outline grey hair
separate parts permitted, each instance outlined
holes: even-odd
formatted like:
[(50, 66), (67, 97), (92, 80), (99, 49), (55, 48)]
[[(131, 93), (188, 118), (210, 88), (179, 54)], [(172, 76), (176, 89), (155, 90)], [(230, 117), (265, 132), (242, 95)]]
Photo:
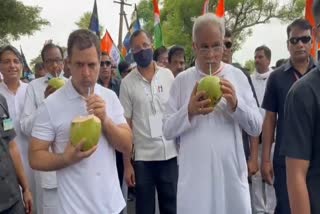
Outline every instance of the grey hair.
[(204, 27), (208, 26), (208, 24), (212, 24), (218, 27), (222, 35), (222, 38), (224, 38), (225, 32), (225, 26), (224, 19), (217, 17), (215, 14), (211, 13), (207, 13), (203, 15), (196, 18), (193, 26), (192, 35), (192, 41), (195, 42), (196, 40), (196, 35), (201, 28)]

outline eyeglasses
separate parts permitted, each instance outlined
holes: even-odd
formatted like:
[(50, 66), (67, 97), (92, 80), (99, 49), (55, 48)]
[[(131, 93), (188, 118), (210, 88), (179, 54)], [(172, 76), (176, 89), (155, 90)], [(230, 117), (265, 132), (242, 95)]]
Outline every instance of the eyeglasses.
[(303, 44), (306, 44), (310, 42), (311, 41), (311, 37), (309, 36), (303, 36), (301, 37), (293, 37), (289, 39), (289, 42), (293, 45), (295, 45), (299, 43), (300, 40)]
[(100, 64), (101, 67), (105, 67), (103, 66), (109, 67), (111, 65), (111, 61), (101, 61)]
[(222, 51), (223, 51), (223, 46), (221, 45), (216, 45), (218, 46), (214, 46), (210, 48), (208, 47), (200, 48), (199, 50), (201, 55), (205, 56), (209, 54), (211, 50), (213, 53), (218, 53)]
[(233, 43), (229, 41), (225, 42), (224, 43), (224, 44), (226, 48), (226, 49), (230, 49), (232, 47)]
[(49, 65), (53, 65), (55, 63), (59, 65), (61, 65), (63, 63), (63, 59), (58, 58), (56, 59), (49, 59), (45, 60), (45, 63)]

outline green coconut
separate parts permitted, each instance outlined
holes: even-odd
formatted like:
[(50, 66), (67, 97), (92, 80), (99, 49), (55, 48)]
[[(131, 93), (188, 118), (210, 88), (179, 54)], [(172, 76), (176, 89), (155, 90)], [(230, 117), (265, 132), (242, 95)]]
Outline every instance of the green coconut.
[(64, 87), (65, 81), (64, 79), (59, 77), (54, 77), (56, 78), (52, 78), (48, 81), (48, 85), (49, 85), (54, 88), (57, 89), (61, 88), (63, 85)]
[(215, 107), (218, 102), (219, 102), (221, 98), (223, 93), (222, 94), (220, 82), (220, 78), (216, 76), (206, 76), (201, 79), (198, 84), (197, 91), (205, 91), (207, 96), (211, 101), (210, 106)]
[(81, 140), (84, 140), (83, 149), (83, 151), (86, 151), (98, 144), (100, 136), (101, 136), (101, 122), (99, 118), (93, 115), (90, 115), (86, 116), (79, 116), (75, 118), (72, 122), (71, 126), (70, 135), (71, 144), (75, 146), (81, 142)]

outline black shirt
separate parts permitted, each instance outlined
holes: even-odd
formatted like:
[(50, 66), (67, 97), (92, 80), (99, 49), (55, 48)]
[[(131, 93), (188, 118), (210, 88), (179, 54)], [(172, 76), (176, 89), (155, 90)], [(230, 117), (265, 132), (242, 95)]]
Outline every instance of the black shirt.
[[(286, 128), (283, 123), (284, 117), (284, 105), (287, 94), (292, 85), (300, 78), (299, 73), (291, 64), (289, 59), (288, 62), (272, 72), (269, 77), (267, 84), (262, 106), (266, 111), (277, 113), (276, 141), (273, 162), (276, 165), (281, 166), (285, 166), (285, 159), (283, 155), (280, 155), (279, 149), (283, 141), (283, 130)], [(314, 61), (310, 58), (309, 66), (308, 71), (315, 67)]]
[(288, 94), (285, 106), (284, 126), (286, 127), (283, 137), (283, 143), (281, 146), (281, 154), (291, 158), (306, 160), (308, 160), (310, 164), (308, 169), (306, 181), (310, 199), (311, 209), (311, 213), (317, 214), (320, 213), (320, 205), (319, 201), (320, 197), (320, 65), (319, 67), (310, 72), (292, 87)]
[[(108, 88), (115, 92), (118, 97), (119, 97), (120, 88), (121, 80), (117, 78), (111, 78), (110, 83)], [(97, 83), (101, 85), (102, 86), (104, 86), (102, 81), (99, 78), (97, 82)]]
[(17, 178), (16, 173), (11, 156), (9, 150), (9, 143), (15, 138), (15, 133), (14, 129), (12, 129), (5, 131), (3, 125), (3, 120), (10, 118), (9, 117), (8, 107), (5, 98), (0, 94), (0, 212), (1, 212), (9, 208), (14, 204), (20, 199), (20, 191)]

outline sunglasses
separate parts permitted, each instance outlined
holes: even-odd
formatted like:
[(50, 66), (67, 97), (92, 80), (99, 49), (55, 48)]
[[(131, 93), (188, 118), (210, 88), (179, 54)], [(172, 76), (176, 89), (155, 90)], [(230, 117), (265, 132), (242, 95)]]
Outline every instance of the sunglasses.
[(233, 45), (232, 42), (224, 42), (225, 47), (228, 49), (230, 49), (232, 46)]
[(109, 67), (111, 65), (111, 61), (101, 61), (100, 65), (101, 67), (105, 66)]
[(289, 42), (293, 45), (295, 45), (299, 43), (300, 40), (303, 44), (306, 44), (310, 42), (311, 41), (311, 37), (309, 36), (303, 36), (301, 37), (293, 37), (289, 39)]

